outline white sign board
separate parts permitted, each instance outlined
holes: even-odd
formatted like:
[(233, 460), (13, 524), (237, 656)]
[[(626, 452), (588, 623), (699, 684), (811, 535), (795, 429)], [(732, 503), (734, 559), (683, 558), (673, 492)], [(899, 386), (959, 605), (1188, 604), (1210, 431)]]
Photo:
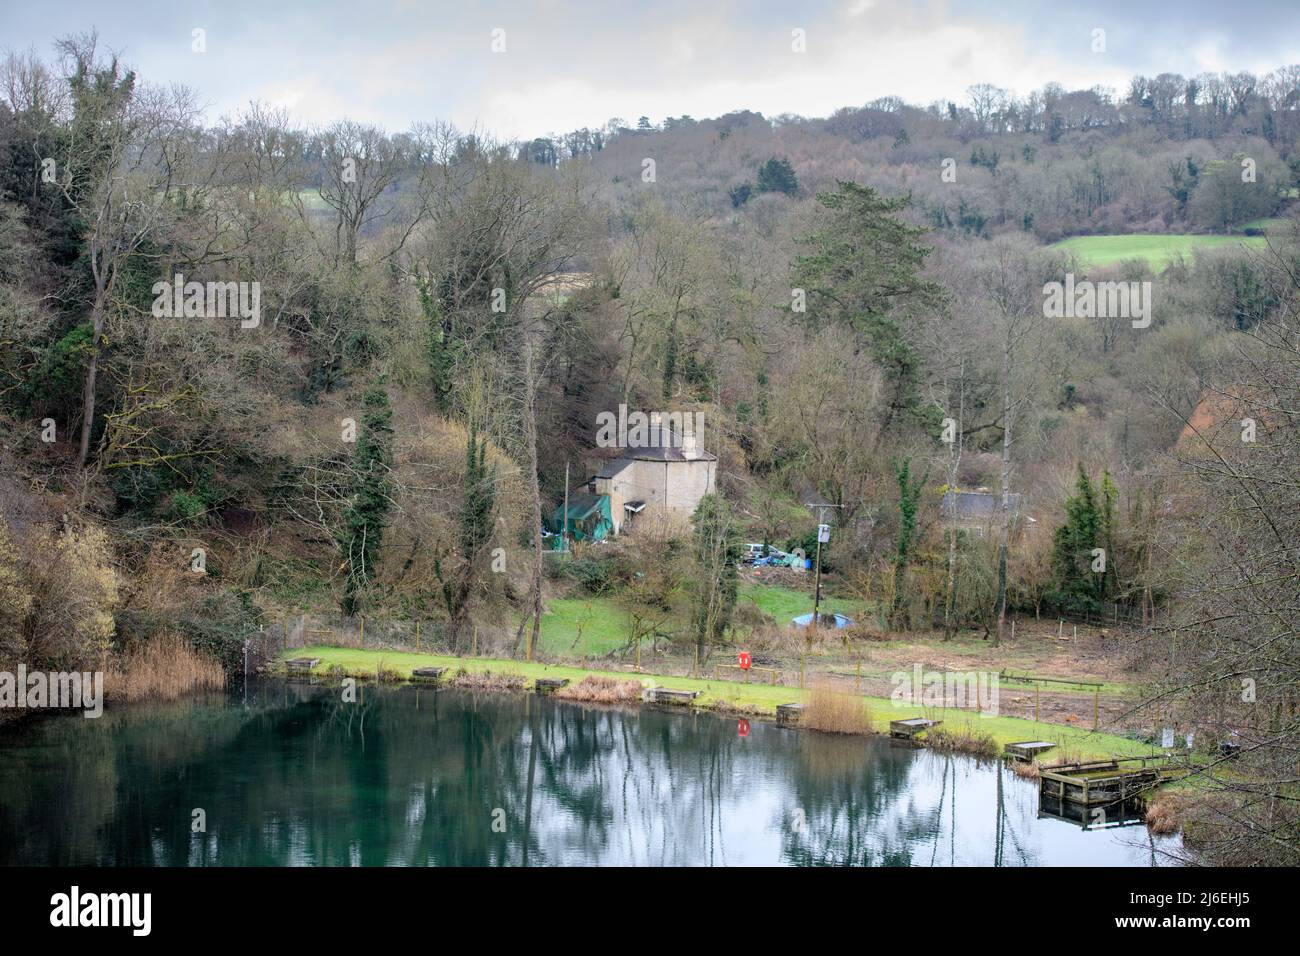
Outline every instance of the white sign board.
[(819, 524), (818, 529), (818, 541), (821, 543), (828, 543), (830, 535), (830, 526), (827, 524)]

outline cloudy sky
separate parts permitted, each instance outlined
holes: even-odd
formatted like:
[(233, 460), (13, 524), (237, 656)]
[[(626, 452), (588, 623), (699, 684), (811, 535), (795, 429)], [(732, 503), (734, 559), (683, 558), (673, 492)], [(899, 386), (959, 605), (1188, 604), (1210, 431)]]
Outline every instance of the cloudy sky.
[[(939, 99), (963, 100), (966, 87), (982, 81), (1023, 93), (1054, 80), (1070, 88), (1101, 85), (1123, 90), (1134, 73), (1268, 70), (1300, 61), (1300, 4), (1293, 0), (1163, 0), (1099, 0), (1071, 3), (1030, 0), (825, 0), (784, 4), (759, 0), (535, 0), (531, 3), (395, 0), (224, 0), (220, 2), (75, 0), (52, 3), (0, 0), (0, 48), (49, 52), (54, 37), (93, 28), (149, 81), (186, 84), (200, 93), (213, 118), (257, 100), (287, 107), (306, 124), (347, 116), (399, 130), (418, 120), (442, 119), (512, 139), (602, 124), (611, 117), (715, 116), (736, 109), (817, 116), (891, 94), (921, 105)], [(193, 30), (205, 30), (206, 53), (192, 51)], [(1105, 52), (1092, 51), (1094, 30), (1105, 30)], [(804, 30), (805, 52), (792, 50), (794, 30)], [(493, 52), (493, 31), (503, 31), (504, 51)]]

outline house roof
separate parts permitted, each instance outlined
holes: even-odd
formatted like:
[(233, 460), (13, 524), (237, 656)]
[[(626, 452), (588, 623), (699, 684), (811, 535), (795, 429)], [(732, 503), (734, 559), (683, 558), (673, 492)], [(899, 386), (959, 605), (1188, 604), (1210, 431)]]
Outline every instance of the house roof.
[[(1001, 496), (986, 492), (960, 492), (946, 491), (941, 504), (941, 513), (946, 516), (953, 516), (955, 500), (956, 516), (962, 519), (981, 519), (990, 518), (998, 512), (1001, 502)], [(1010, 494), (1010, 510), (1013, 515), (1019, 514), (1022, 496), (1018, 494)]]
[(657, 461), (715, 461), (716, 456), (699, 448), (693, 457), (687, 457), (682, 450), (682, 437), (676, 432), (665, 426), (660, 426), (660, 444), (643, 447), (619, 449), (619, 454), (629, 459)]
[(596, 479), (610, 479), (614, 477), (631, 464), (631, 458), (618, 458), (609, 461), (600, 469), (594, 477)]
[(633, 460), (682, 462), (695, 461), (717, 461), (717, 456), (702, 449), (697, 435), (696, 453), (690, 458), (682, 452), (682, 436), (666, 426), (659, 426), (659, 443), (655, 445), (632, 447), (604, 447), (593, 449), (591, 453), (592, 458), (604, 459), (607, 463), (602, 466), (596, 478), (610, 478)]

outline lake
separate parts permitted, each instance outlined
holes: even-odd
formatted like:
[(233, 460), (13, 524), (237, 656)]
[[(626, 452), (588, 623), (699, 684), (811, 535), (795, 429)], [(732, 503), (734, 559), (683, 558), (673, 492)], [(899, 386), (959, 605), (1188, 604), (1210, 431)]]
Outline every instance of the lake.
[(870, 865), (874, 866), (1047, 865), (1151, 866), (1179, 844), (1149, 836), (1144, 826), (1091, 829), (1039, 815), (1037, 788), (995, 762), (935, 753), (878, 737), (840, 737), (752, 722), (743, 737), (737, 718), (591, 707), (527, 695), (480, 694), (404, 686), (359, 688), (360, 701), (345, 704), (338, 688), (270, 681), (172, 703), (109, 707), (99, 720), (73, 715), (41, 716), (0, 730), (0, 865), (208, 866), (643, 865)]

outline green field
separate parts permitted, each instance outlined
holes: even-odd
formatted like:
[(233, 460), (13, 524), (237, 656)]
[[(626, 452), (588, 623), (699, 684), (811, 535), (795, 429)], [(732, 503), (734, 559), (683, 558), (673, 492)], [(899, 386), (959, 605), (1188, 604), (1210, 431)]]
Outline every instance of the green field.
[(1052, 249), (1075, 253), (1085, 267), (1099, 267), (1135, 259), (1145, 260), (1154, 272), (1162, 271), (1172, 260), (1181, 255), (1190, 259), (1193, 249), (1211, 249), (1238, 246), (1261, 248), (1265, 242), (1264, 237), (1225, 236), (1221, 235), (1177, 235), (1134, 234), (1126, 235), (1084, 236), (1067, 239), (1052, 245)]
[[(298, 191), (297, 195), (305, 210), (310, 213), (320, 213), (329, 211), (330, 207), (324, 200), (317, 189), (312, 188)], [(289, 200), (286, 196), (286, 202)]]
[[(287, 650), (281, 657), (312, 657), (321, 659), (314, 672), (321, 675), (330, 667), (339, 667), (344, 675), (372, 679), (379, 668), (408, 679), (414, 667), (436, 666), (475, 673), (490, 672), (503, 675), (517, 675), (530, 682), (540, 677), (566, 678), (575, 683), (588, 674), (642, 682), (647, 685), (701, 692), (694, 705), (701, 708), (774, 717), (776, 705), (807, 700), (807, 692), (794, 687), (610, 671), (501, 659), (465, 658), (404, 652), (314, 646)], [(1013, 741), (1044, 740), (1057, 742), (1060, 749), (1052, 756), (1088, 759), (1116, 756), (1143, 756), (1158, 752), (1146, 744), (1123, 737), (1090, 731), (1084, 728), (1005, 716), (983, 717), (973, 711), (927, 708), (911, 705), (896, 706), (887, 698), (865, 697), (874, 731), (885, 734), (890, 721), (920, 716), (941, 719), (949, 731), (969, 730), (993, 736), (1000, 747)]]
[(1289, 235), (1294, 228), (1295, 220), (1287, 217), (1268, 217), (1250, 221), (1242, 225), (1242, 231), (1251, 230), (1277, 235)]

